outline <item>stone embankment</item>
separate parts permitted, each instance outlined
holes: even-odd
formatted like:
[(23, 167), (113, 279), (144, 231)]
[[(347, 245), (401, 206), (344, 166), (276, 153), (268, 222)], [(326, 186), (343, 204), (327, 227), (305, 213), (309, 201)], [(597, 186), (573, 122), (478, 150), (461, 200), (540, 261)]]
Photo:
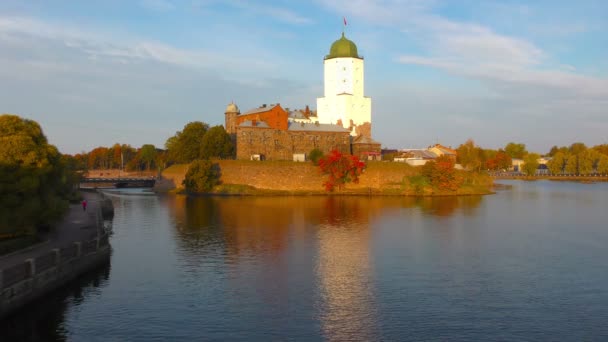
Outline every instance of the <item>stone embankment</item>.
[(0, 257), (0, 318), (7, 315), (16, 310), (67, 283), (82, 274), (109, 261), (111, 248), (109, 244), (108, 234), (103, 227), (103, 220), (101, 210), (103, 198), (97, 193), (82, 193), (88, 204), (85, 212), (79, 204), (72, 204), (63, 220), (57, 224), (55, 228), (46, 241), (35, 246)]
[[(319, 168), (308, 162), (273, 161), (220, 160), (216, 162), (219, 166), (221, 185), (243, 185), (257, 189), (264, 193), (264, 191), (293, 194), (326, 194), (323, 184), (328, 177), (320, 173)], [(395, 195), (404, 194), (404, 180), (420, 173), (419, 169), (404, 163), (386, 162), (369, 162), (363, 173), (359, 178), (359, 184), (349, 183), (341, 193), (348, 194), (364, 194)], [(162, 172), (162, 178), (155, 191), (164, 192), (182, 188), (182, 183), (189, 165), (174, 165)], [(490, 185), (477, 189), (463, 189), (452, 194), (483, 194), (490, 193)]]

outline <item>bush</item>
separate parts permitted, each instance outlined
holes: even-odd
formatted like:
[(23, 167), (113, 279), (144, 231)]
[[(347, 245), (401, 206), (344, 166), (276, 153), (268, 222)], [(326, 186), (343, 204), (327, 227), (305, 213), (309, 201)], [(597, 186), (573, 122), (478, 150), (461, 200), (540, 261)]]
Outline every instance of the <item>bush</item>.
[(459, 176), (454, 168), (454, 162), (446, 156), (440, 156), (434, 161), (430, 161), (422, 166), (421, 174), (428, 179), (429, 183), (434, 187), (440, 190), (457, 191), (463, 182), (463, 178)]
[(202, 193), (211, 191), (215, 185), (219, 184), (219, 169), (217, 164), (213, 164), (210, 160), (197, 160), (192, 162), (189, 167), (182, 184), (183, 184), (187, 192), (194, 193)]
[(327, 191), (333, 191), (336, 186), (341, 190), (345, 184), (351, 182), (358, 183), (358, 177), (362, 172), (365, 165), (358, 157), (350, 155), (345, 155), (336, 150), (332, 150), (329, 155), (320, 159), (318, 164), (322, 173), (329, 175), (328, 179), (324, 184)]
[(308, 158), (311, 160), (314, 165), (318, 165), (319, 160), (324, 156), (324, 153), (319, 149), (315, 148), (309, 152)]

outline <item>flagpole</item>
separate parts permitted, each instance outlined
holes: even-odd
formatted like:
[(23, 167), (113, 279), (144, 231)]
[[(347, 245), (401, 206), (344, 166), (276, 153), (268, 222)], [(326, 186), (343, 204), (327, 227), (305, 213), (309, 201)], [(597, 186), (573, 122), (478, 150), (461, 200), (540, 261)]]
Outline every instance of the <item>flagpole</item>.
[(346, 26), (347, 26), (347, 22), (345, 17), (343, 17), (343, 35), (345, 34)]

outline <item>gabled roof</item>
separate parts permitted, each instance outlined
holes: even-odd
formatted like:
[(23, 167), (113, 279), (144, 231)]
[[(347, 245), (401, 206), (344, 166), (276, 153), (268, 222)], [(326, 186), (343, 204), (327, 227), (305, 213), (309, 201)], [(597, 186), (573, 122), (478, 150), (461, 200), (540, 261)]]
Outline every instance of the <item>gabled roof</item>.
[(444, 146), (440, 144), (436, 144), (430, 147), (432, 148), (436, 148), (444, 154), (449, 155), (457, 155), (457, 151), (454, 150)]
[(266, 128), (270, 128), (268, 124), (265, 122), (261, 121), (257, 121), (255, 125), (253, 125), (253, 121), (249, 120), (246, 120), (241, 123), (238, 127), (249, 127)]
[(257, 108), (251, 109), (241, 114), (242, 115), (254, 114), (261, 113), (269, 111), (274, 108), (278, 106), (280, 106), (280, 104), (271, 104), (271, 105), (259, 107)]
[(339, 125), (331, 124), (309, 123), (290, 122), (288, 126), (288, 131), (306, 131), (329, 132), (341, 132), (339, 133), (347, 132), (351, 132), (347, 129), (346, 129)]
[(353, 139), (353, 144), (381, 144), (370, 137), (360, 135)]

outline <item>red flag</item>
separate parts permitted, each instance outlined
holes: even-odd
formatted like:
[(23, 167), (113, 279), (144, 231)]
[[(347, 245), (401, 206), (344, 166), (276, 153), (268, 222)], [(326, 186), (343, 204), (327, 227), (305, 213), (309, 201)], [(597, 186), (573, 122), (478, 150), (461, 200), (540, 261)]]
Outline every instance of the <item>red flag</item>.
[(343, 18), (344, 26), (348, 25), (347, 24), (346, 18), (344, 16)]

